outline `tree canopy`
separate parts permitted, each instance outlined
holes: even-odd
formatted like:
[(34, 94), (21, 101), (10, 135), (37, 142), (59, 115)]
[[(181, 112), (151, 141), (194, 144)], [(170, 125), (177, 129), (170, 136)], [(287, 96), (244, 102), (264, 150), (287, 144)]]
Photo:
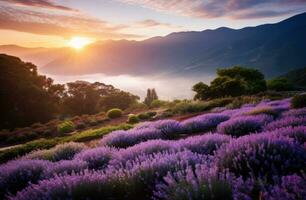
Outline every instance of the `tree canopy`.
[(266, 82), (263, 74), (259, 70), (255, 69), (240, 67), (235, 65), (235, 67), (223, 69), (217, 69), (217, 77), (210, 83), (210, 87), (202, 82), (195, 84), (192, 89), (196, 93), (193, 99), (200, 99), (200, 100), (216, 98), (230, 96), (239, 96), (245, 94), (254, 94), (266, 90)]

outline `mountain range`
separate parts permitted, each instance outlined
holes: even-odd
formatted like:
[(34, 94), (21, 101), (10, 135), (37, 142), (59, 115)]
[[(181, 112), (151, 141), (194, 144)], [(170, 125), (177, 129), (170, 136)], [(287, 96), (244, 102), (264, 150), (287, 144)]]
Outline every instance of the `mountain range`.
[(131, 41), (125, 40), (115, 41), (111, 40), (94, 43), (79, 52), (70, 48), (28, 48), (12, 45), (6, 45), (0, 46), (0, 52), (17, 56), (26, 61), (30, 61), (37, 65), (41, 71), (48, 74), (67, 75), (76, 75), (97, 73), (101, 73), (109, 75), (118, 75), (122, 74), (139, 75), (164, 74), (175, 75), (199, 75), (207, 73), (214, 73), (216, 69), (238, 65), (256, 68), (264, 72), (267, 77), (278, 76), (292, 70), (301, 68), (306, 66), (306, 13), (302, 13), (275, 24), (266, 24), (254, 27), (248, 27), (240, 29), (232, 29), (224, 27), (213, 30), (206, 30), (198, 32), (182, 32), (172, 33), (163, 37), (156, 37), (141, 41)]

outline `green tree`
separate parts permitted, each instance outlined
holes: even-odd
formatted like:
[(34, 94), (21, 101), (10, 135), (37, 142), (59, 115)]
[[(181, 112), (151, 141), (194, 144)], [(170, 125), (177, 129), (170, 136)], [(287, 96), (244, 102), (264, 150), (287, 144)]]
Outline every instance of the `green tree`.
[(280, 91), (289, 91), (294, 89), (294, 86), (293, 85), (288, 79), (284, 78), (276, 78), (272, 79), (267, 82), (267, 86), (269, 90)]
[(0, 103), (0, 110), (1, 114), (0, 121), (0, 128), (11, 128), (25, 126), (29, 125), (35, 122), (46, 122), (55, 116), (58, 107), (60, 103), (59, 99), (63, 91), (63, 85), (53, 85), (53, 80), (44, 76), (38, 75), (37, 68), (35, 65), (21, 61), (19, 58), (2, 54), (0, 54)]
[(112, 108), (119, 108), (123, 110), (126, 109), (132, 105), (136, 104), (139, 99), (139, 97), (130, 93), (122, 91), (116, 91), (103, 97), (101, 99), (99, 103), (102, 110), (108, 110)]
[(145, 99), (144, 102), (147, 106), (150, 106), (151, 104), (154, 100), (158, 100), (158, 97), (156, 92), (154, 88), (152, 89), (147, 89), (147, 94)]
[(210, 87), (204, 83), (202, 82), (200, 82), (196, 84), (192, 87), (192, 90), (197, 93), (195, 95), (194, 97), (194, 100), (202, 100), (210, 98)]

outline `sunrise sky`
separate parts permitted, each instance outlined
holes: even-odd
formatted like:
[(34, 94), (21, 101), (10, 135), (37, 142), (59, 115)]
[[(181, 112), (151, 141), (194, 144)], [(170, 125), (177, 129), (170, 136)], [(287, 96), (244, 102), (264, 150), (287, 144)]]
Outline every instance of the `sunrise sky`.
[(211, 29), (223, 26), (234, 28), (239, 28), (247, 26), (252, 26), (269, 22), (270, 23), (276, 22), (298, 13), (306, 12), (306, 0), (246, 0), (242, 1), (238, 0), (0, 0), (0, 44), (14, 44), (29, 47), (50, 47), (71, 46), (71, 38), (80, 37), (86, 38), (92, 41), (96, 41), (110, 39), (126, 39), (141, 40), (155, 36), (162, 36), (172, 32)]

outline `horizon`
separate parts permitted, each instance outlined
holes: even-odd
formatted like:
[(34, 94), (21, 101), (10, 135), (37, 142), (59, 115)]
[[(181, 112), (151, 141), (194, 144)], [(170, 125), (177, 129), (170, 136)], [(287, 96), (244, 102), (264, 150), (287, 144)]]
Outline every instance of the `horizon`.
[(23, 1), (17, 0), (0, 0), (0, 33), (2, 36), (0, 40), (0, 45), (15, 45), (25, 47), (41, 47), (48, 48), (73, 47), (72, 41), (76, 38), (83, 38), (80, 40), (89, 40), (88, 44), (101, 41), (110, 40), (133, 40), (140, 41), (154, 37), (161, 36), (165, 36), (174, 32), (199, 31), (224, 27), (238, 29), (266, 24), (276, 23), (283, 20), (306, 11), (305, 2), (301, 1), (290, 1), (284, 0), (280, 2), (270, 1), (261, 2), (249, 1), (243, 3), (235, 0), (225, 3), (215, 1), (207, 2), (206, 3), (199, 0), (193, 2), (172, 0), (166, 3), (161, 1), (151, 2), (147, 1), (125, 0), (105, 1), (95, 0), (90, 2), (63, 0), (58, 0), (54, 1), (48, 0)]

